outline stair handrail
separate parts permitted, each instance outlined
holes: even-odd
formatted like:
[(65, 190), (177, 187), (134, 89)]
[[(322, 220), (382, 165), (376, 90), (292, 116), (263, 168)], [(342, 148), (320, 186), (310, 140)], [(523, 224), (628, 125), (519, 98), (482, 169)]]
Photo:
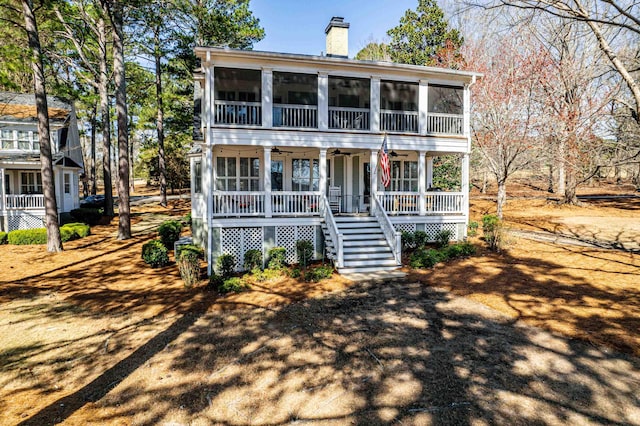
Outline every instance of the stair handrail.
[(344, 238), (342, 233), (340, 233), (330, 207), (329, 202), (325, 194), (322, 194), (322, 199), (320, 212), (325, 222), (330, 235), (335, 245), (336, 253), (336, 258), (334, 262), (336, 267), (339, 268), (343, 266), (344, 259), (343, 250), (343, 242)]
[(378, 197), (370, 197), (374, 200), (375, 206), (373, 213), (377, 220), (394, 255), (397, 265), (401, 264), (402, 245), (401, 244), (401, 232), (396, 231), (381, 203)]

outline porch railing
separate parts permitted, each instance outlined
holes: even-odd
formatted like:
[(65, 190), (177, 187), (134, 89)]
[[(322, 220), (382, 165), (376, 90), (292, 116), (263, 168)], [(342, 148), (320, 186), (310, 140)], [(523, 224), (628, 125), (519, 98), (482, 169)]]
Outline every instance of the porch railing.
[[(379, 193), (378, 196), (380, 203), (388, 214), (395, 215), (420, 215), (420, 194), (416, 192), (409, 192), (387, 191), (389, 192)], [(425, 195), (425, 202), (424, 213), (428, 215), (431, 214), (464, 214), (463, 205), (464, 197), (462, 193), (456, 192), (427, 192)]]
[(326, 196), (322, 194), (321, 198), (320, 211), (321, 216), (324, 220), (334, 246), (336, 259), (334, 259), (335, 267), (339, 268), (343, 266), (344, 259), (343, 248), (343, 243), (344, 239), (343, 234), (338, 231), (338, 228), (332, 213), (330, 204)]
[(427, 114), (427, 133), (444, 134), (464, 135), (464, 127), (463, 125), (464, 121), (463, 115), (432, 113)]
[(317, 128), (317, 106), (312, 105), (273, 104), (273, 126), (276, 127), (312, 128)]
[(265, 214), (265, 192), (227, 191), (215, 191), (213, 194), (213, 216), (261, 216)]
[(302, 216), (314, 216), (319, 214), (320, 210), (321, 196), (321, 192), (303, 191), (278, 191), (272, 193), (272, 216), (279, 216), (297, 215)]
[(245, 125), (261, 125), (262, 106), (260, 102), (219, 101), (215, 101), (215, 123), (218, 124)]
[(380, 113), (380, 127), (382, 131), (384, 131), (414, 133), (418, 132), (418, 111), (403, 111), (381, 110)]
[(329, 120), (328, 127), (332, 129), (369, 130), (369, 109), (336, 107), (329, 107)]
[(425, 209), (427, 214), (443, 214), (447, 213), (452, 214), (463, 214), (463, 205), (464, 197), (463, 193), (443, 192), (428, 192), (425, 196)]
[(16, 210), (39, 209), (44, 209), (44, 194), (18, 194), (16, 195), (6, 195), (6, 210)]
[(395, 229), (378, 198), (373, 197), (375, 206), (373, 210), (374, 215), (379, 223), (387, 241), (394, 255), (397, 265), (401, 264), (401, 233), (395, 230)]

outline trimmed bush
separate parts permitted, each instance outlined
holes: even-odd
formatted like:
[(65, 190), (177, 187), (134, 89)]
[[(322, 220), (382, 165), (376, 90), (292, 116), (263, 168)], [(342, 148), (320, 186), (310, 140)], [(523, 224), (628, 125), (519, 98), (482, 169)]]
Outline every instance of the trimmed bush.
[(283, 274), (282, 270), (278, 269), (266, 269), (262, 270), (258, 268), (251, 270), (251, 274), (256, 281), (261, 282), (269, 281), (278, 278), (282, 276)]
[(479, 226), (478, 222), (472, 221), (468, 223), (468, 233), (467, 233), (469, 237), (475, 237), (477, 234)]
[(164, 222), (159, 226), (158, 231), (159, 236), (162, 243), (168, 250), (172, 250), (176, 241), (180, 238), (180, 234), (182, 230), (182, 225), (180, 221), (174, 220), (170, 220)]
[(217, 260), (217, 269), (221, 276), (226, 279), (231, 276), (235, 269), (235, 265), (236, 261), (234, 256), (230, 254), (224, 254), (219, 256)]
[(424, 247), (429, 241), (429, 236), (426, 232), (418, 230), (419, 231), (415, 231), (413, 235), (415, 247), (418, 248)]
[(432, 249), (418, 249), (411, 255), (410, 262), (410, 266), (413, 268), (431, 268), (443, 260), (444, 256), (440, 251)]
[(306, 281), (317, 282), (331, 277), (333, 273), (333, 267), (327, 265), (323, 265), (310, 269), (305, 275)]
[(68, 229), (72, 231), (75, 235), (72, 239), (84, 238), (90, 235), (90, 225), (83, 223), (75, 222), (73, 223), (68, 223), (60, 227), (61, 231), (64, 229)]
[(263, 265), (262, 260), (262, 254), (261, 250), (255, 249), (251, 249), (246, 251), (244, 255), (244, 266), (245, 270), (249, 270), (252, 271), (257, 268), (257, 269), (261, 269)]
[(8, 233), (7, 240), (9, 244), (18, 245), (24, 245), (47, 244), (47, 234), (45, 228), (35, 228), (37, 229), (15, 230)]
[(181, 278), (184, 282), (185, 287), (190, 288), (194, 286), (198, 281), (200, 277), (200, 251), (196, 250), (182, 248), (177, 261)]
[(442, 229), (436, 233), (435, 238), (436, 246), (439, 248), (443, 248), (447, 246), (448, 246), (452, 236), (453, 236), (453, 232), (450, 230), (444, 229)]
[(274, 247), (268, 250), (268, 269), (283, 269), (286, 265), (286, 248), (282, 247)]
[(2, 245), (7, 244), (8, 236), (9, 235), (5, 232), (1, 232), (0, 230), (0, 245)]
[(403, 250), (412, 249), (416, 247), (415, 242), (414, 233), (405, 231), (402, 231), (401, 235), (401, 239), (402, 245)]
[(166, 248), (163, 243), (159, 240), (152, 240), (142, 245), (142, 259), (153, 268), (161, 267), (165, 266), (169, 264), (169, 259), (168, 252)]
[(495, 215), (485, 215), (482, 219), (482, 226), (484, 238), (488, 245), (490, 250), (495, 251), (499, 251), (501, 247), (503, 235), (502, 224), (501, 220)]
[(443, 251), (448, 259), (452, 259), (469, 256), (476, 253), (475, 246), (469, 243), (460, 243), (454, 244), (447, 246)]
[(238, 277), (231, 277), (233, 278), (228, 278), (224, 280), (222, 284), (218, 287), (218, 291), (223, 294), (233, 292), (238, 293), (243, 291), (249, 288), (249, 286), (242, 278)]
[(299, 264), (301, 264), (305, 270), (313, 258), (314, 254), (314, 247), (312, 242), (308, 240), (300, 240), (296, 242), (296, 251), (298, 259)]
[(71, 216), (77, 221), (91, 225), (96, 225), (100, 223), (103, 217), (104, 209), (100, 208), (81, 208), (75, 209), (70, 212)]
[(292, 278), (296, 279), (300, 278), (302, 274), (301, 270), (297, 267), (295, 267), (290, 270), (289, 275)]
[(176, 249), (175, 258), (178, 259), (183, 252), (187, 251), (192, 252), (200, 259), (204, 259), (204, 251), (201, 247), (194, 244), (184, 244), (182, 245), (178, 245)]
[(221, 287), (224, 282), (224, 279), (219, 275), (218, 275), (214, 272), (213, 271), (210, 277), (209, 276), (209, 281), (207, 287), (208, 290), (217, 290)]

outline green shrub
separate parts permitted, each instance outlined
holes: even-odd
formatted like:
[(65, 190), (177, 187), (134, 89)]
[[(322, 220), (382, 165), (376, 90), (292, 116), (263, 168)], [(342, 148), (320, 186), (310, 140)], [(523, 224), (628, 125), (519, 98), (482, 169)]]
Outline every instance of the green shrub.
[(468, 231), (467, 235), (470, 237), (474, 237), (478, 234), (477, 233), (479, 226), (478, 222), (472, 221), (468, 223)]
[(93, 226), (99, 224), (103, 217), (104, 209), (100, 208), (81, 208), (75, 209), (70, 212), (71, 216), (77, 221), (88, 224)]
[(266, 269), (262, 270), (258, 268), (256, 268), (251, 271), (252, 275), (256, 281), (261, 282), (270, 281), (277, 278), (281, 277), (283, 274), (281, 269)]
[(249, 286), (242, 278), (238, 277), (231, 277), (233, 278), (228, 278), (224, 280), (218, 288), (219, 293), (228, 293), (233, 292), (237, 293), (249, 288)]
[(165, 266), (169, 264), (169, 259), (168, 252), (166, 248), (160, 240), (152, 240), (142, 245), (142, 259), (153, 268)]
[(484, 238), (488, 245), (490, 250), (499, 251), (501, 248), (503, 236), (502, 221), (495, 215), (485, 215), (482, 219), (482, 226), (483, 230)]
[(416, 249), (417, 248), (424, 247), (429, 241), (429, 236), (425, 231), (421, 231), (419, 230), (414, 232), (413, 236)]
[(317, 282), (331, 277), (333, 273), (333, 267), (327, 265), (324, 265), (309, 269), (305, 275), (305, 280), (308, 281)]
[(189, 212), (183, 217), (181, 221), (183, 226), (190, 227), (188, 228), (192, 229), (192, 217), (191, 212)]
[(236, 261), (234, 256), (230, 254), (224, 254), (219, 256), (217, 260), (217, 269), (221, 276), (226, 279), (231, 276), (235, 269), (235, 265)]
[(301, 277), (302, 273), (300, 269), (296, 267), (293, 267), (289, 273), (289, 276), (292, 278), (297, 279)]
[(224, 278), (222, 276), (218, 275), (214, 272), (213, 271), (210, 277), (209, 276), (209, 281), (207, 287), (208, 290), (217, 290), (221, 287), (224, 282)]
[(452, 230), (442, 229), (436, 233), (435, 238), (436, 245), (437, 247), (442, 248), (448, 246), (453, 234)]
[(47, 244), (47, 233), (45, 228), (35, 228), (37, 229), (16, 230), (9, 232), (7, 238), (8, 243), (14, 245), (22, 245)]
[(198, 281), (200, 277), (200, 263), (199, 261), (201, 252), (197, 250), (187, 249), (183, 247), (180, 253), (177, 261), (181, 278), (184, 282), (185, 287), (190, 288), (194, 286)]
[(414, 233), (405, 231), (402, 231), (401, 235), (401, 239), (402, 245), (403, 250), (412, 249), (416, 247), (415, 242)]
[(413, 268), (431, 268), (441, 261), (445, 260), (445, 255), (438, 250), (430, 249), (422, 249), (418, 248), (411, 256), (410, 261), (410, 266)]
[(0, 231), (0, 245), (2, 245), (7, 244), (8, 234), (5, 232)]
[(172, 250), (176, 241), (180, 238), (180, 234), (182, 229), (182, 225), (180, 221), (174, 220), (170, 220), (164, 222), (159, 226), (158, 231), (159, 236), (162, 243), (168, 250)]
[(296, 250), (298, 261), (305, 269), (310, 263), (314, 256), (314, 247), (312, 242), (308, 240), (298, 240), (296, 243)]
[(63, 212), (59, 214), (59, 221), (61, 225), (67, 224), (70, 223), (77, 222), (77, 219), (72, 216), (71, 213), (67, 212)]
[(72, 239), (84, 238), (90, 235), (90, 225), (83, 223), (76, 222), (72, 223), (68, 223), (60, 227), (60, 230), (66, 229), (70, 230), (73, 234)]
[(174, 254), (176, 259), (180, 259), (179, 258), (182, 252), (187, 251), (192, 252), (200, 259), (204, 259), (204, 251), (200, 246), (193, 244), (182, 244), (177, 246), (175, 254)]
[(269, 249), (267, 254), (268, 262), (268, 269), (283, 269), (286, 265), (286, 248), (282, 247), (274, 247)]
[(245, 270), (253, 270), (257, 268), (262, 268), (263, 265), (262, 260), (262, 254), (261, 250), (255, 249), (250, 249), (245, 252), (244, 257), (244, 266)]

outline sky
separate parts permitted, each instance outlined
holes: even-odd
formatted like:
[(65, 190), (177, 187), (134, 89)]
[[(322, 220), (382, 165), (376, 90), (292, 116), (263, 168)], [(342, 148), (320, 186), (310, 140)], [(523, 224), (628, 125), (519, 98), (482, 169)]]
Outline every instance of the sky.
[(388, 41), (387, 30), (396, 27), (407, 9), (416, 9), (418, 0), (251, 0), (250, 7), (256, 17), (260, 19), (260, 24), (265, 29), (266, 37), (254, 45), (254, 50), (317, 55), (326, 50), (324, 30), (333, 16), (341, 16), (350, 24), (349, 33), (349, 57), (353, 58), (369, 41)]

